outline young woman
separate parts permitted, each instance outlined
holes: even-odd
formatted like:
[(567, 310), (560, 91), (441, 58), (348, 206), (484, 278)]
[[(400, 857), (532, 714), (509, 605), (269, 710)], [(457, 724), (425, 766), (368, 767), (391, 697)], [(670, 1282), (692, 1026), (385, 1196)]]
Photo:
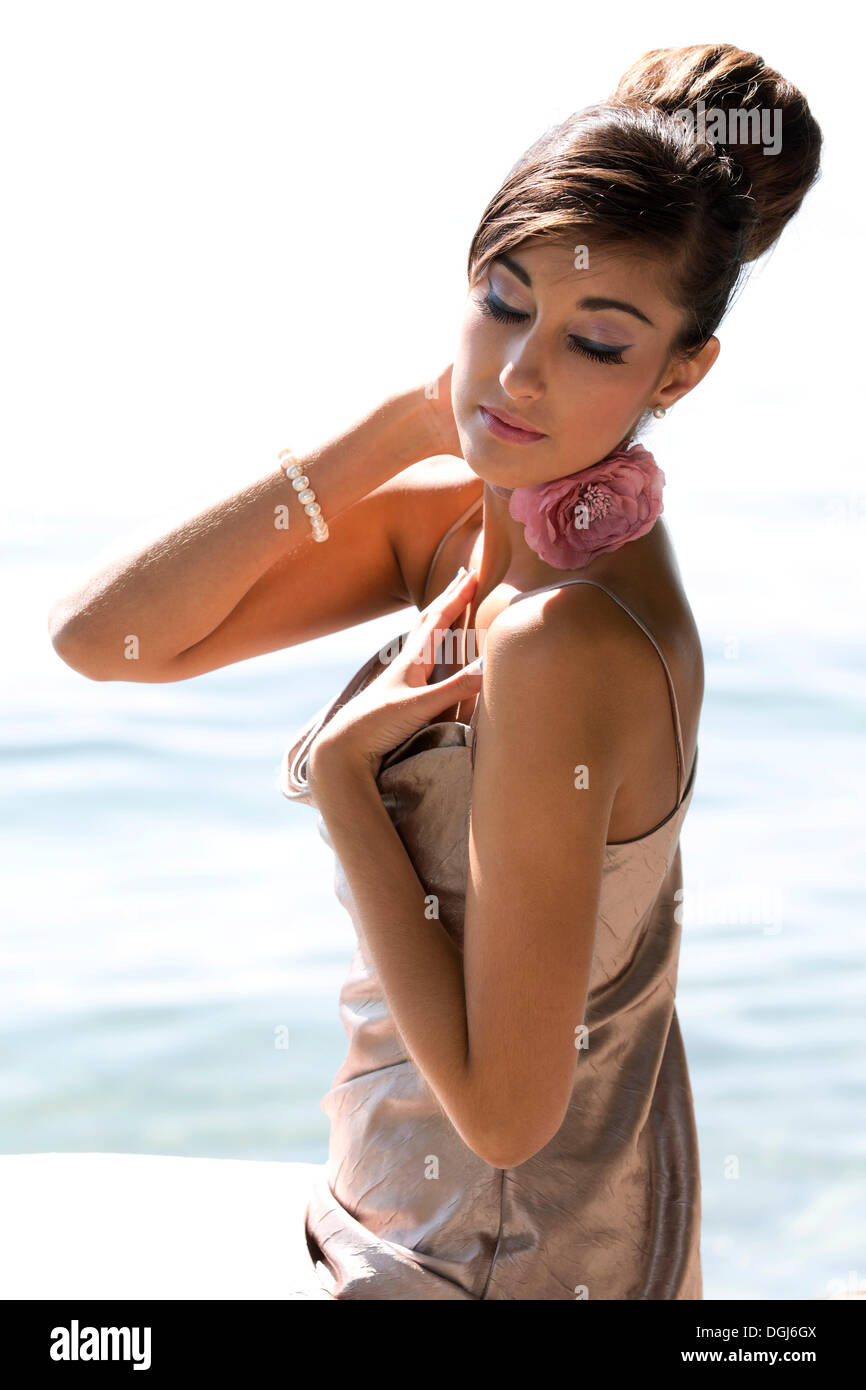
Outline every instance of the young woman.
[[(297, 737), (286, 755), (283, 792), (318, 809), (320, 831), (335, 853), (338, 895), (353, 917), (359, 945), (340, 999), (350, 1050), (323, 1104), (332, 1121), (329, 1161), (306, 1209), (306, 1245), (324, 1293), (338, 1299), (700, 1299), (700, 1164), (686, 1057), (674, 1006), (680, 934), (680, 831), (694, 790), (703, 678), (701, 644), (661, 514), (664, 475), (635, 436), (701, 382), (718, 356), (717, 330), (745, 265), (772, 245), (818, 175), (821, 134), (801, 94), (756, 56), (723, 44), (648, 53), (622, 79), (613, 97), (550, 130), (521, 158), (485, 211), (469, 252), (469, 296), (454, 363), (430, 390), (395, 395), (347, 434), (299, 461), (285, 451), (277, 470), (101, 576), (55, 607), (51, 631), (63, 659), (95, 679), (177, 680), (415, 605), (420, 618), (368, 662)], [(781, 146), (770, 155), (756, 136), (768, 123), (735, 124), (742, 110), (781, 115)], [(681, 116), (716, 110), (730, 120), (710, 141)], [(128, 633), (139, 637), (134, 671), (123, 653)]]

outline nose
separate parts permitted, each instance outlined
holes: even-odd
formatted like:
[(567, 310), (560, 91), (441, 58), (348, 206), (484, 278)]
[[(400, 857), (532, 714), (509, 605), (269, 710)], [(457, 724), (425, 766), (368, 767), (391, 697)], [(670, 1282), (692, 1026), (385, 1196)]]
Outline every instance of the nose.
[(533, 349), (524, 344), (519, 349), (513, 352), (509, 360), (502, 370), (499, 379), (503, 392), (515, 401), (531, 402), (540, 399), (543, 394), (543, 386), (540, 373)]

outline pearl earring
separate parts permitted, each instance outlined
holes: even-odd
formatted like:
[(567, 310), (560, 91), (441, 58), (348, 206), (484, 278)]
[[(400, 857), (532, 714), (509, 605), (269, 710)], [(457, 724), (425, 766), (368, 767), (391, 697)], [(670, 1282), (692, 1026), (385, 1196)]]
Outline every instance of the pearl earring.
[(660, 405), (656, 405), (653, 409), (652, 412), (655, 418), (660, 419), (664, 417), (666, 413), (666, 408)]

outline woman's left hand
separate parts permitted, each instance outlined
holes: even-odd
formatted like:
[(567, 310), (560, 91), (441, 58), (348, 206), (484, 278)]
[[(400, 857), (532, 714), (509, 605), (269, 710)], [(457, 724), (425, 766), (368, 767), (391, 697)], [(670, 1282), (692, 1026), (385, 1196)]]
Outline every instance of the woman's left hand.
[(366, 768), (375, 779), (384, 755), (442, 711), (481, 691), (482, 673), (477, 660), (440, 682), (427, 685), (447, 630), (470, 601), (477, 584), (477, 574), (472, 569), (460, 575), (424, 609), (403, 643), (399, 654), (358, 694), (353, 697), (329, 720), (313, 743), (308, 764), (308, 782), (313, 790), (317, 766), (326, 758), (330, 765)]

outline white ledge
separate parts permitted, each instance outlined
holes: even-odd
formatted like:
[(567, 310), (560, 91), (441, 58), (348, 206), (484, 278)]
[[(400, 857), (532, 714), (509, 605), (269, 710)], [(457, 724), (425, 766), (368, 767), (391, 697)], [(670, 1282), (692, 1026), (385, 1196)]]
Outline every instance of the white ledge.
[(328, 1299), (316, 1278), (304, 1238), (304, 1212), (311, 1183), (321, 1169), (314, 1164), (109, 1153), (42, 1153), (0, 1156), (0, 1226), (4, 1254), (0, 1266), (0, 1299), (10, 1299)]

